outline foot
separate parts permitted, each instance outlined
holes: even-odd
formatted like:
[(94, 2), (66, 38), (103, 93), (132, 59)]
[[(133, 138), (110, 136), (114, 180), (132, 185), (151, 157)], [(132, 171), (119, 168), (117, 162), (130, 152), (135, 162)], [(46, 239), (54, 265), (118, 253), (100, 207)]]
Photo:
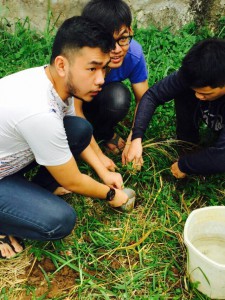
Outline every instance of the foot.
[(125, 142), (120, 136), (115, 133), (114, 132), (113, 138), (106, 142), (106, 147), (107, 145), (108, 150), (114, 154), (118, 154), (123, 150), (125, 146)]
[(17, 254), (23, 251), (23, 248), (14, 237), (10, 236), (8, 236), (11, 243), (11, 246), (10, 243), (4, 242), (1, 243), (1, 239), (5, 238), (5, 236), (0, 235), (0, 252), (2, 257), (7, 259), (11, 258)]
[(55, 195), (61, 196), (64, 195), (71, 193), (71, 191), (67, 190), (66, 189), (62, 187), (58, 187), (53, 193)]

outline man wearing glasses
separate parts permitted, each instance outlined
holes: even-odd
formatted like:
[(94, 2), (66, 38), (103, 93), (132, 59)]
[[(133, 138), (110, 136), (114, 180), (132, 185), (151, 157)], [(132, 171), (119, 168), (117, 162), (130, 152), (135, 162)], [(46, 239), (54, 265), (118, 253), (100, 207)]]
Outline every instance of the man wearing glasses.
[(89, 103), (83, 103), (79, 99), (75, 100), (76, 113), (88, 119), (94, 127), (94, 137), (92, 138), (91, 145), (101, 161), (108, 169), (114, 171), (116, 166), (113, 161), (106, 156), (101, 150), (95, 140), (104, 141), (105, 146), (116, 155), (122, 150), (126, 151), (130, 142), (131, 134), (128, 137), (126, 143), (115, 131), (115, 127), (127, 114), (130, 106), (131, 96), (129, 89), (122, 83), (125, 79), (129, 79), (136, 101), (136, 108), (141, 98), (148, 88), (147, 73), (147, 69), (145, 60), (141, 45), (134, 40), (131, 25), (132, 20), (131, 11), (128, 5), (123, 0), (92, 0), (84, 7), (82, 15), (102, 24), (106, 30), (113, 34), (116, 44), (115, 49), (110, 52), (110, 56), (109, 71), (105, 79), (105, 84), (101, 92)]

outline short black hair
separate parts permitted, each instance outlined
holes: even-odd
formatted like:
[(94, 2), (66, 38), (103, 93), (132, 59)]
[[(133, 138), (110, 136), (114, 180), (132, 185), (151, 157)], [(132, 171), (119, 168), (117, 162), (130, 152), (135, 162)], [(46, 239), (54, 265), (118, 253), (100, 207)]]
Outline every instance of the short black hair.
[(89, 18), (95, 22), (98, 22), (102, 24), (106, 29), (108, 31), (113, 34), (114, 32), (118, 32), (123, 25), (127, 26), (125, 27), (130, 27), (132, 22), (132, 16), (130, 8), (123, 0), (92, 0), (87, 3), (82, 12), (82, 16)]
[(100, 24), (94, 22), (84, 17), (80, 16), (74, 16), (64, 21), (60, 27), (57, 32), (53, 43), (52, 52), (50, 63), (53, 64), (55, 58), (59, 55), (63, 55), (68, 58), (70, 52), (75, 50), (79, 50), (84, 47), (96, 48), (100, 48), (104, 53), (108, 53), (115, 48), (115, 42), (111, 33), (106, 32), (104, 27)]
[(184, 58), (181, 65), (180, 72), (186, 81), (189, 86), (193, 88), (199, 88), (209, 86), (212, 88), (223, 87), (225, 86), (225, 40), (217, 38), (210, 38), (201, 41), (195, 44), (189, 51)]

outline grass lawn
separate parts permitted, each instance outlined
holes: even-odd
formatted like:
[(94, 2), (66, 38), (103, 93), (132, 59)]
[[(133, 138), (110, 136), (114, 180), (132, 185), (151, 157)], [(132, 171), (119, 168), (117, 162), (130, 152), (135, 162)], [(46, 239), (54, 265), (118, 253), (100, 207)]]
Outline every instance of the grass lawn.
[[(19, 299), (25, 300), (58, 299), (109, 299), (128, 300), (195, 299), (208, 299), (196, 289), (196, 285), (191, 284), (186, 273), (186, 259), (187, 255), (182, 236), (184, 225), (189, 213), (196, 208), (213, 205), (224, 205), (225, 183), (223, 174), (209, 177), (191, 176), (183, 180), (177, 180), (170, 174), (170, 165), (177, 159), (179, 147), (175, 141), (175, 117), (172, 101), (163, 107), (158, 108), (146, 133), (144, 144), (144, 166), (141, 172), (134, 172), (131, 166), (121, 166), (120, 157), (112, 156), (124, 178), (125, 186), (133, 188), (137, 193), (135, 209), (129, 214), (119, 213), (109, 208), (106, 202), (73, 194), (65, 199), (77, 210), (78, 222), (72, 234), (64, 240), (51, 243), (26, 241), (27, 249), (21, 256), (9, 261), (0, 261), (0, 300)], [(160, 31), (152, 26), (147, 29), (135, 29), (135, 38), (142, 44), (148, 66), (150, 86), (155, 82), (178, 68), (183, 57), (190, 47), (197, 41), (210, 36), (225, 37), (224, 17), (218, 23), (218, 29), (213, 33), (207, 28), (198, 28), (193, 24), (189, 24), (173, 35), (168, 27)], [(29, 20), (16, 22), (12, 27), (4, 18), (0, 24), (0, 77), (27, 68), (46, 64), (49, 60), (55, 28), (50, 26), (42, 33), (30, 29)], [(117, 129), (124, 138), (128, 135), (132, 121), (134, 102), (129, 114)], [(91, 176), (97, 177), (88, 166), (80, 162), (80, 169)]]

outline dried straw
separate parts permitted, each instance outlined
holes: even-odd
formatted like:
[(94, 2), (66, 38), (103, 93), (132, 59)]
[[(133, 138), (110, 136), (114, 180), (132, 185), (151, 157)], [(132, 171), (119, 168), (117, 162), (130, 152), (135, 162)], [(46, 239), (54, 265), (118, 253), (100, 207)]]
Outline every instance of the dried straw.
[(0, 290), (1, 292), (3, 288), (13, 288), (18, 284), (24, 283), (27, 279), (26, 272), (27, 267), (31, 265), (32, 258), (32, 254), (28, 254), (28, 249), (27, 249), (21, 253), (14, 258), (8, 259), (0, 259)]

